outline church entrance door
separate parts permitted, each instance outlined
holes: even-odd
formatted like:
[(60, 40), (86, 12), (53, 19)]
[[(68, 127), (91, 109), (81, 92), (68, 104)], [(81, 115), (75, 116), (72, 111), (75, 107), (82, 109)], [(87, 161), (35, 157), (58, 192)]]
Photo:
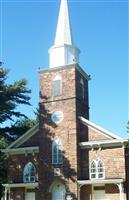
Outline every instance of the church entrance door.
[(25, 196), (25, 200), (35, 200), (35, 192), (27, 192)]
[(58, 184), (54, 186), (52, 190), (52, 200), (65, 200), (65, 189), (64, 185), (60, 184)]
[(105, 190), (94, 190), (93, 196), (93, 200), (105, 200)]

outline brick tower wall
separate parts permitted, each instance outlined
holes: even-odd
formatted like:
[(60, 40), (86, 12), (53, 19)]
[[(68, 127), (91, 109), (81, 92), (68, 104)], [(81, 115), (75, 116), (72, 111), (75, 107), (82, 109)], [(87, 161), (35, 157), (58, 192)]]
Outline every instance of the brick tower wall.
[[(56, 69), (48, 70), (40, 72), (40, 133), (42, 136), (40, 147), (40, 157), (41, 167), (39, 175), (41, 182), (39, 190), (41, 190), (44, 196), (39, 197), (48, 200), (51, 198), (50, 187), (56, 181), (64, 183), (66, 187), (67, 192), (69, 192), (73, 195), (74, 199), (77, 199), (77, 177), (79, 176), (80, 160), (80, 155), (78, 147), (79, 137), (78, 138), (79, 123), (77, 117), (78, 115), (82, 115), (88, 118), (87, 109), (88, 105), (85, 105), (85, 110), (82, 104), (81, 106), (82, 102), (79, 98), (78, 83), (79, 77), (79, 73), (76, 69), (75, 65), (70, 65), (72, 66), (63, 67)], [(63, 165), (57, 166), (52, 165), (52, 140), (57, 137), (60, 138), (63, 144), (63, 148), (64, 158)], [(52, 81), (56, 75), (60, 75), (62, 78), (62, 95), (55, 97), (52, 96)], [(57, 125), (51, 121), (51, 114), (55, 111), (62, 111), (64, 115), (64, 119)], [(60, 167), (62, 172), (60, 177), (54, 177), (53, 170), (54, 167)], [(88, 98), (86, 94), (85, 100)], [(78, 154), (78, 159), (76, 158)]]

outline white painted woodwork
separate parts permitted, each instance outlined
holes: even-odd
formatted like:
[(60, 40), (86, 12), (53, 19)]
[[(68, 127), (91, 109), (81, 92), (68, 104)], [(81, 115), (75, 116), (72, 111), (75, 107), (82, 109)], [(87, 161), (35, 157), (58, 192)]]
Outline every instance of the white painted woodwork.
[(25, 200), (35, 200), (35, 192), (27, 192), (25, 196)]
[(58, 184), (54, 186), (52, 190), (52, 200), (65, 200), (65, 189), (63, 185), (62, 184)]
[(105, 195), (105, 190), (94, 190), (93, 196), (93, 200), (106, 200)]
[(59, 14), (57, 26), (55, 40), (54, 44), (49, 50), (49, 64), (50, 68), (67, 65), (77, 63), (79, 63), (79, 56), (80, 50), (73, 45), (72, 31), (71, 29), (69, 13), (68, 9), (68, 5), (67, 0), (61, 0), (61, 2)]

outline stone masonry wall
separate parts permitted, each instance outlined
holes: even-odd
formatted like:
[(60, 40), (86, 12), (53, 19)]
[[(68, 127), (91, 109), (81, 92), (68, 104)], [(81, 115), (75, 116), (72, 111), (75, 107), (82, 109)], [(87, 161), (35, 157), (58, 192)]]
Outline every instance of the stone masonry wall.
[(108, 149), (103, 149), (100, 151), (89, 151), (89, 165), (91, 161), (97, 158), (99, 158), (103, 161), (105, 169), (105, 178), (107, 179), (120, 178), (124, 178), (125, 180), (125, 164), (124, 153), (124, 149), (122, 148), (106, 148)]
[(90, 130), (88, 130), (89, 134), (88, 135), (89, 139), (88, 137), (89, 141), (95, 141), (102, 140), (106, 140), (113, 139), (113, 137), (109, 136), (106, 135), (98, 131), (91, 128), (87, 128)]
[[(59, 182), (64, 184), (66, 188), (67, 192), (71, 193), (76, 200), (77, 196), (77, 186), (76, 182), (77, 178), (77, 157), (76, 159), (77, 152), (76, 129), (76, 102), (75, 98), (76, 94), (75, 85), (75, 68), (74, 66), (69, 69), (63, 69), (55, 71), (47, 71), (40, 74), (40, 99), (41, 97), (40, 104), (40, 134), (42, 134), (42, 142), (40, 145), (40, 161), (42, 168), (41, 172), (39, 175), (41, 182), (39, 189), (40, 191), (40, 199), (51, 200), (50, 187), (54, 182)], [(63, 165), (52, 165), (52, 142), (55, 138), (59, 138), (62, 142), (63, 146), (63, 155), (64, 153)], [(62, 79), (62, 95), (55, 97), (52, 96), (52, 82), (56, 75), (60, 75)], [(57, 124), (53, 123), (51, 119), (51, 114), (55, 111), (62, 111), (64, 115), (64, 118), (61, 123)], [(53, 172), (55, 167), (59, 167), (61, 170), (61, 177), (55, 177)]]
[(29, 154), (27, 155), (23, 154), (21, 155), (13, 155), (9, 157), (8, 162), (8, 182), (11, 183), (22, 183), (23, 181), (23, 173), (25, 165), (29, 162), (31, 162), (35, 165), (37, 173), (37, 180), (38, 178), (39, 165), (38, 162), (38, 154), (32, 155), (33, 154)]
[[(40, 119), (40, 130), (43, 137), (42, 144), (40, 147), (40, 154), (42, 151), (42, 156), (40, 160), (44, 161), (42, 169), (45, 173), (42, 173), (40, 178), (44, 181), (41, 183), (42, 192), (45, 185), (49, 189), (44, 191), (44, 199), (49, 200), (51, 196), (47, 194), (50, 187), (54, 181), (58, 181), (64, 183), (66, 187), (66, 190), (72, 194), (74, 199), (76, 199), (78, 194), (77, 193), (77, 182), (76, 184), (77, 179), (80, 175), (80, 152), (78, 148), (79, 137), (78, 134), (77, 119), (79, 115), (86, 116), (84, 117), (88, 118), (88, 98), (87, 89), (88, 85), (87, 80), (84, 79), (85, 89), (85, 97), (83, 101), (80, 97), (80, 92), (78, 87), (81, 75), (76, 68), (75, 65), (71, 66), (73, 65), (63, 68), (40, 72), (40, 114), (41, 112)], [(56, 138), (60, 138), (63, 144), (64, 161), (62, 166), (55, 166), (51, 164), (51, 160), (52, 154), (51, 156), (52, 149), (51, 151), (52, 141)], [(52, 82), (56, 75), (60, 75), (62, 79), (62, 92), (60, 96), (54, 97), (52, 95)], [(64, 115), (63, 121), (57, 125), (51, 121), (51, 114), (55, 111), (62, 111)], [(62, 177), (53, 177), (53, 167), (61, 167)]]

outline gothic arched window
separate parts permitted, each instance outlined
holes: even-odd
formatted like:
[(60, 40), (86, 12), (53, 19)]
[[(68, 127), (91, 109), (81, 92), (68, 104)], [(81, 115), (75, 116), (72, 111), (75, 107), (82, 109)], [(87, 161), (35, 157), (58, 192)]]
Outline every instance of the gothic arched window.
[(96, 165), (95, 161), (92, 161), (90, 168), (90, 175), (91, 179), (97, 178), (96, 177)]
[(63, 147), (61, 141), (58, 139), (57, 139), (53, 141), (52, 146), (52, 164), (62, 164), (63, 162)]
[(36, 180), (36, 170), (34, 165), (30, 162), (26, 164), (24, 168), (23, 177), (23, 182), (35, 182)]
[(97, 160), (93, 160), (90, 165), (90, 179), (101, 179), (105, 178), (105, 173), (104, 166), (103, 162), (99, 159), (95, 159)]
[(62, 81), (61, 76), (57, 75), (53, 80), (52, 87), (52, 95), (54, 96), (58, 96), (62, 94)]
[(84, 99), (84, 81), (81, 77), (80, 82), (80, 90), (81, 98)]

